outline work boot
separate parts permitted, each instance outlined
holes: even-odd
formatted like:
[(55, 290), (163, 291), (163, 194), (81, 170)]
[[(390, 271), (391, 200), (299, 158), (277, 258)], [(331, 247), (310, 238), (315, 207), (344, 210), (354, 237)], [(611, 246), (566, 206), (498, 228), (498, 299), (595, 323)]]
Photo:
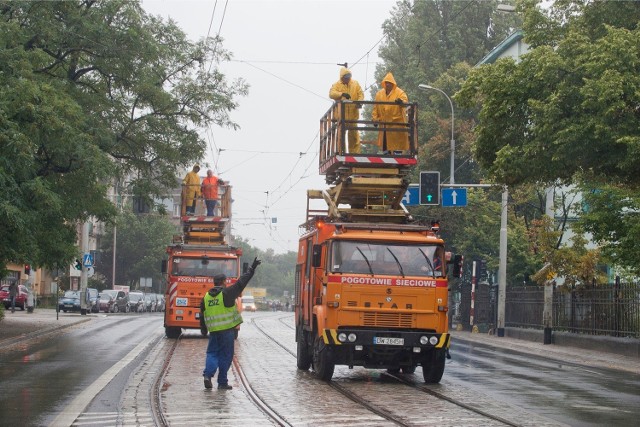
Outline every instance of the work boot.
[(211, 377), (204, 376), (204, 385), (205, 389), (212, 389), (212, 384)]
[(218, 389), (227, 390), (231, 390), (233, 387), (231, 385), (227, 384), (219, 384), (218, 387)]

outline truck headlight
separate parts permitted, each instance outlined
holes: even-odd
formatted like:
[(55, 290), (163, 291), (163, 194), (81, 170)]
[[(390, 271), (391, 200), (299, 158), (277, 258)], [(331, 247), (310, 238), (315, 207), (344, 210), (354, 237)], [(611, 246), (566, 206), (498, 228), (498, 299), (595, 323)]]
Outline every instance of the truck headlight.
[(419, 341), (421, 345), (425, 345), (429, 343), (429, 338), (426, 336), (421, 336)]
[(435, 346), (438, 342), (438, 337), (434, 336), (432, 336), (429, 338), (429, 342), (430, 344)]
[(338, 334), (338, 340), (341, 342), (345, 342), (347, 339), (347, 335), (343, 332)]
[(348, 336), (349, 343), (350, 342), (355, 342), (357, 338), (356, 334), (354, 333), (350, 333)]

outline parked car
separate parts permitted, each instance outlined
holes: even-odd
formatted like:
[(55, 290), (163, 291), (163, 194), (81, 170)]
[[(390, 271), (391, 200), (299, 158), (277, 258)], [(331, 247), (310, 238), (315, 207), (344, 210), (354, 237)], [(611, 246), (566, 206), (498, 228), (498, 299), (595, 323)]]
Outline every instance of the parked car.
[(144, 294), (141, 292), (129, 292), (129, 308), (131, 312), (136, 312), (140, 313), (145, 311)]
[(69, 290), (58, 300), (59, 311), (68, 312), (79, 311), (81, 310), (80, 303), (79, 291)]
[(145, 311), (150, 312), (155, 312), (157, 309), (157, 298), (156, 294), (152, 293), (145, 293), (144, 295)]
[(163, 294), (156, 294), (157, 300), (156, 311), (163, 312), (165, 311), (165, 298)]
[(114, 290), (103, 290), (99, 295), (98, 307), (100, 311), (108, 313), (113, 311), (113, 306), (115, 303), (116, 297), (118, 292)]
[(130, 313), (130, 305), (129, 296), (124, 291), (120, 290), (121, 291), (110, 290), (110, 292), (115, 292), (116, 296), (115, 300), (111, 308), (111, 312), (116, 313), (121, 312)]
[(246, 295), (248, 296), (243, 296), (241, 300), (242, 302), (242, 310), (245, 311), (243, 310), (254, 312), (256, 311), (256, 306), (254, 297), (250, 295)]
[[(27, 297), (28, 293), (27, 288), (23, 285), (18, 285), (18, 294), (16, 295), (15, 306), (16, 308), (20, 308), (21, 310), (25, 310)], [(3, 303), (6, 309), (10, 309), (11, 305), (11, 301), (9, 291), (9, 285), (3, 285), (0, 289), (0, 299)]]
[(87, 309), (94, 313), (98, 313), (99, 311), (99, 293), (97, 289), (95, 288), (87, 288), (87, 291), (89, 295), (89, 299), (87, 302)]

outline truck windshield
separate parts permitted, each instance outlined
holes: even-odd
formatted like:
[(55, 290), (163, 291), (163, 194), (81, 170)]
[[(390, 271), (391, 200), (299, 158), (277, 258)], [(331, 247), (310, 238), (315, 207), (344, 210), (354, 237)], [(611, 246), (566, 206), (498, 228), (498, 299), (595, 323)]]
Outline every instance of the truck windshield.
[(443, 262), (444, 250), (442, 246), (434, 245), (413, 245), (402, 243), (393, 244), (356, 241), (334, 241), (331, 247), (331, 258), (330, 271), (336, 273), (346, 273), (386, 275), (418, 276), (423, 277), (444, 277), (444, 266)]
[(175, 276), (205, 276), (212, 277), (218, 274), (223, 274), (229, 277), (237, 277), (238, 273), (238, 259), (220, 259), (210, 258), (206, 259), (200, 258), (191, 258), (177, 257), (172, 259), (171, 274)]

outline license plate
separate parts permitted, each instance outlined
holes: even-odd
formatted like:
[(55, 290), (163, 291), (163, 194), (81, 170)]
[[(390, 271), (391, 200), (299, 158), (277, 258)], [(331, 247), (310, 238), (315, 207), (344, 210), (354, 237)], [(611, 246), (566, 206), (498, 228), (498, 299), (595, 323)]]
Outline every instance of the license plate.
[(70, 304), (65, 304), (65, 307), (67, 308), (71, 308), (74, 306)]
[(176, 298), (176, 306), (180, 307), (184, 307), (188, 306), (188, 298)]
[(374, 344), (381, 345), (404, 345), (404, 338), (400, 338), (380, 337), (374, 337)]

